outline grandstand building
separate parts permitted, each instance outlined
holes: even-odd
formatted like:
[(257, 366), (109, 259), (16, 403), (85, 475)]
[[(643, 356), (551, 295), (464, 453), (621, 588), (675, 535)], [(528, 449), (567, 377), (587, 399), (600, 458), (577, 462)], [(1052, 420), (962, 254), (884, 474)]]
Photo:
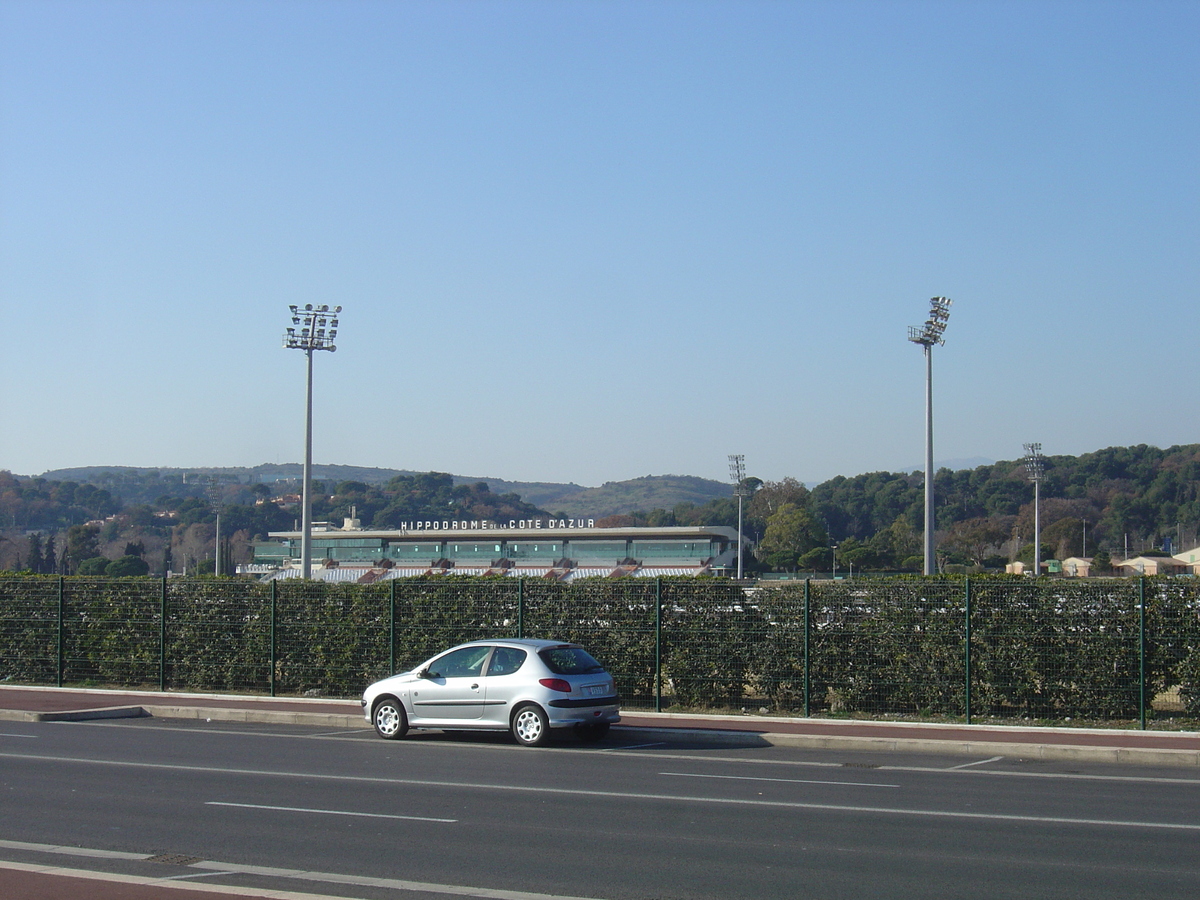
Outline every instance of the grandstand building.
[[(453, 574), (551, 578), (564, 581), (587, 577), (729, 574), (736, 567), (737, 529), (721, 526), (596, 528), (592, 520), (554, 519), (513, 520), (503, 523), (488, 521), (404, 522), (399, 530), (366, 530), (357, 519), (347, 519), (341, 528), (314, 522), (312, 537), (313, 577), (321, 580), (369, 582), (393, 578)], [(243, 572), (263, 574), (267, 579), (300, 577), (301, 532), (271, 532), (269, 541), (255, 544), (254, 565), (241, 567)]]

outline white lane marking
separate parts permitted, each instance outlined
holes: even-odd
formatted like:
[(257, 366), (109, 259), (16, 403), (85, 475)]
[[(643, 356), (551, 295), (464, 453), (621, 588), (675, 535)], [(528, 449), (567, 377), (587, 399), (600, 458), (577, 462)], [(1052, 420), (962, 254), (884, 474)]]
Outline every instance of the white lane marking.
[[(895, 765), (879, 765), (873, 770), (884, 772), (904, 772), (941, 775), (962, 775), (974, 777), (999, 777), (1081, 781), (1164, 784), (1176, 784), (1200, 787), (1200, 778), (1174, 778), (1150, 776), (1131, 776), (1073, 773), (1039, 772), (994, 769), (984, 770)], [(629, 754), (631, 758), (682, 760), (690, 762), (702, 761), (708, 763), (735, 763), (739, 765), (796, 768), (846, 768), (846, 763), (802, 760), (743, 758), (655, 752), (648, 753)], [(610, 751), (619, 756), (623, 748), (614, 748)]]
[[(495, 889), (311, 871), (242, 865), (210, 861), (204, 861), (193, 866), (210, 870), (207, 875), (253, 875), (335, 885), (365, 886), (392, 890), (440, 894), (488, 900), (597, 900), (592, 898), (521, 891)], [(269, 898), (273, 900), (349, 900), (343, 895), (335, 896), (315, 893), (207, 884), (195, 882), (180, 883), (167, 879), (4, 861), (0, 861), (0, 868), (113, 882), (144, 885), (242, 897)], [(45, 852), (60, 853), (65, 849), (47, 846)]]
[(772, 778), (745, 776), (721, 775), (694, 773), (661, 772), (658, 775), (665, 776), (709, 779), (798, 784), (868, 787), (899, 788), (898, 784), (874, 783), (861, 783), (857, 782)]
[(646, 744), (625, 746), (609, 748), (604, 748), (597, 752), (610, 753), (616, 751), (624, 751), (665, 745), (666, 742), (655, 742)]
[(319, 809), (213, 801), (208, 801), (204, 805), (213, 806), (291, 812), (356, 817), (375, 818), (442, 823), (456, 823), (460, 820), (454, 819), (388, 814), (367, 813), (363, 812)]
[(1004, 756), (994, 756), (990, 758), (962, 764), (957, 766), (948, 767), (949, 771), (961, 770), (1002, 760)]
[(19, 759), (28, 761), (181, 772), (355, 783), (569, 796), (608, 799), (657, 801), (737, 806), (752, 806), (782, 809), (801, 809), (833, 812), (926, 817), (1048, 824), (1143, 828), (1200, 832), (1200, 824), (1042, 816), (1034, 816), (811, 803), (592, 790), (566, 788), (339, 775), (313, 773), (194, 766), (126, 761), (0, 753), (0, 758)]
[(27, 738), (31, 739), (35, 739), (39, 736), (30, 734), (6, 733), (0, 733), (0, 737)]

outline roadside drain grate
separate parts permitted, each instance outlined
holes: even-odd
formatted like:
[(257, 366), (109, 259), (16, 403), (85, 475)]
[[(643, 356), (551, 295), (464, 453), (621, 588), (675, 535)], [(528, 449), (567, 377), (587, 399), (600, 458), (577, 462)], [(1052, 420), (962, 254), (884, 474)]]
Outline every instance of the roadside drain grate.
[(877, 769), (882, 767), (877, 764), (855, 763), (843, 763), (841, 767), (867, 769)]
[(168, 854), (164, 853), (149, 857), (144, 861), (161, 864), (184, 866), (189, 866), (204, 861), (202, 858), (180, 854)]

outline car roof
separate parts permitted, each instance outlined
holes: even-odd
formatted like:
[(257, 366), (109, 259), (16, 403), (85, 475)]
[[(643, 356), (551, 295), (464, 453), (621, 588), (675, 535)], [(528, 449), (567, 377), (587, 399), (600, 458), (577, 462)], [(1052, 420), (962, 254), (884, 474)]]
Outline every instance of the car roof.
[(482, 639), (465, 643), (457, 646), (464, 647), (482, 645), (497, 645), (527, 648), (536, 651), (550, 647), (579, 647), (580, 645), (572, 642), (538, 639), (512, 638), (499, 638), (497, 639)]

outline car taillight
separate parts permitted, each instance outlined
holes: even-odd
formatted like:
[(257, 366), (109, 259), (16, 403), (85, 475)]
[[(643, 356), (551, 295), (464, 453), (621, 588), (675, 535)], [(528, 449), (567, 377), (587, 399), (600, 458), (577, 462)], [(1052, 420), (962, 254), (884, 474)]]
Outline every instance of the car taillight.
[(539, 684), (549, 689), (566, 693), (570, 693), (572, 690), (570, 683), (563, 679), (553, 678), (543, 678), (539, 680)]

